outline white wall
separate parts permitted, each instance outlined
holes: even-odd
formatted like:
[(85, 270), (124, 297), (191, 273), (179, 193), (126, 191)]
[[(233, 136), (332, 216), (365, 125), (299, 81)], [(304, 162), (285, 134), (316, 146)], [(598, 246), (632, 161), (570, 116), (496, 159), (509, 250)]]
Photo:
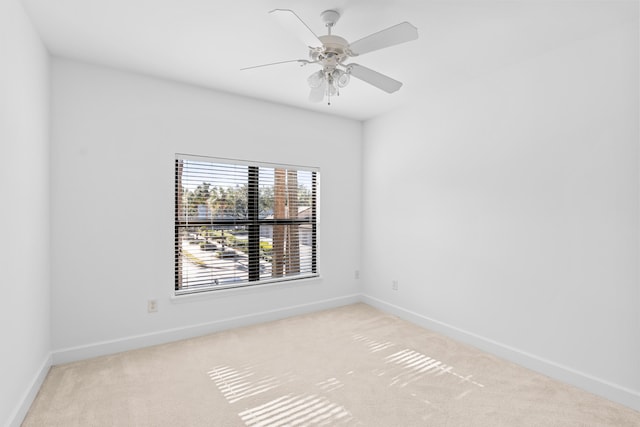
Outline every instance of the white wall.
[(50, 335), (49, 242), (49, 147), (48, 143), (49, 61), (47, 53), (18, 0), (1, 0), (0, 5), (0, 156), (2, 163), (0, 170), (0, 194), (2, 198), (0, 213), (0, 226), (2, 241), (0, 248), (0, 275), (3, 295), (0, 299), (0, 336), (3, 340), (0, 355), (0, 426), (20, 422), (49, 366)]
[[(360, 193), (361, 163), (361, 123), (267, 103), (57, 58), (52, 65), (52, 336), (55, 362), (164, 341), (245, 323), (356, 301), (359, 283), (354, 278), (354, 270), (359, 268), (360, 200), (351, 196)], [(216, 293), (209, 298), (180, 303), (170, 300), (174, 283), (174, 228), (174, 153), (185, 153), (239, 159), (321, 167), (320, 232), (320, 279), (274, 287)], [(148, 298), (158, 298), (159, 313), (147, 314)]]
[[(640, 298), (638, 269), (639, 217), (639, 193), (638, 21), (632, 17), (626, 25), (554, 49), (519, 63), (489, 72), (436, 98), (431, 97), (400, 112), (367, 122), (364, 127), (363, 280), (367, 301), (516, 361), (640, 409)], [(393, 280), (399, 280), (399, 291), (390, 289)]]

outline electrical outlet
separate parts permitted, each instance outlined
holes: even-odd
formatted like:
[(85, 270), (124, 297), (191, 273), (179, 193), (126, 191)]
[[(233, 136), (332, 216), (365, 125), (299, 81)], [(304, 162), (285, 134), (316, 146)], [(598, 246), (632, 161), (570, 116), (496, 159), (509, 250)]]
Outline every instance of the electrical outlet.
[(360, 275), (359, 270), (355, 270), (354, 274), (354, 278), (357, 279), (361, 278), (360, 277)]
[(398, 280), (392, 280), (392, 290), (397, 291), (398, 289)]
[(148, 302), (147, 308), (149, 313), (154, 313), (158, 311), (158, 305), (157, 300), (153, 299), (149, 299)]

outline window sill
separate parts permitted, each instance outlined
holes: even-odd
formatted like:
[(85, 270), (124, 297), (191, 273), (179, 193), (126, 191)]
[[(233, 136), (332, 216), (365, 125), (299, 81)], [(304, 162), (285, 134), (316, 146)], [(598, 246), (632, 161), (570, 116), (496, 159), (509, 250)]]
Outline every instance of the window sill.
[(193, 302), (210, 299), (220, 298), (253, 293), (271, 290), (275, 288), (290, 288), (322, 282), (322, 276), (315, 276), (302, 279), (289, 280), (248, 286), (243, 286), (232, 288), (202, 291), (177, 295), (174, 294), (169, 297), (172, 303), (177, 304)]

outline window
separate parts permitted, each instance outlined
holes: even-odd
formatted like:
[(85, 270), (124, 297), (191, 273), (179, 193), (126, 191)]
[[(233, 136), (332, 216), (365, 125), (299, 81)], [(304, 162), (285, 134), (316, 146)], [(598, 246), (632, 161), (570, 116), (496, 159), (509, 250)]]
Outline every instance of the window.
[(175, 166), (175, 289), (177, 295), (318, 276), (317, 265), (317, 205), (318, 169), (181, 155), (176, 155)]

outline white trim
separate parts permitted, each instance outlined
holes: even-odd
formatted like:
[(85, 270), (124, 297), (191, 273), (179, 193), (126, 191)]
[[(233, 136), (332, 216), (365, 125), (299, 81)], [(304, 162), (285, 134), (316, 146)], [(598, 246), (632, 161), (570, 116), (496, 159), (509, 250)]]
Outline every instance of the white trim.
[(401, 307), (367, 295), (362, 295), (362, 302), (411, 322), (420, 326), (447, 336), (542, 374), (582, 389), (602, 397), (640, 411), (640, 392), (621, 386), (526, 352), (438, 321)]
[(127, 337), (120, 339), (99, 342), (82, 346), (53, 350), (53, 364), (59, 364), (66, 363), (161, 344), (204, 335), (224, 330), (282, 319), (288, 317), (294, 316), (356, 303), (361, 301), (360, 294), (353, 294), (304, 304), (297, 305), (240, 316), (223, 319), (205, 323)]
[(174, 291), (169, 296), (170, 301), (175, 304), (178, 304), (208, 299), (212, 299), (234, 295), (264, 291), (274, 288), (290, 288), (322, 282), (322, 276), (316, 275), (298, 279), (278, 280), (263, 282), (258, 282), (254, 285), (245, 285), (234, 287), (222, 288), (218, 289), (214, 288), (206, 288), (202, 291), (186, 292), (178, 294)]
[(23, 422), (25, 417), (40, 389), (52, 365), (52, 353), (48, 353), (45, 358), (39, 369), (36, 373), (33, 379), (24, 393), (19, 404), (11, 415), (10, 415), (7, 427), (19, 427)]

